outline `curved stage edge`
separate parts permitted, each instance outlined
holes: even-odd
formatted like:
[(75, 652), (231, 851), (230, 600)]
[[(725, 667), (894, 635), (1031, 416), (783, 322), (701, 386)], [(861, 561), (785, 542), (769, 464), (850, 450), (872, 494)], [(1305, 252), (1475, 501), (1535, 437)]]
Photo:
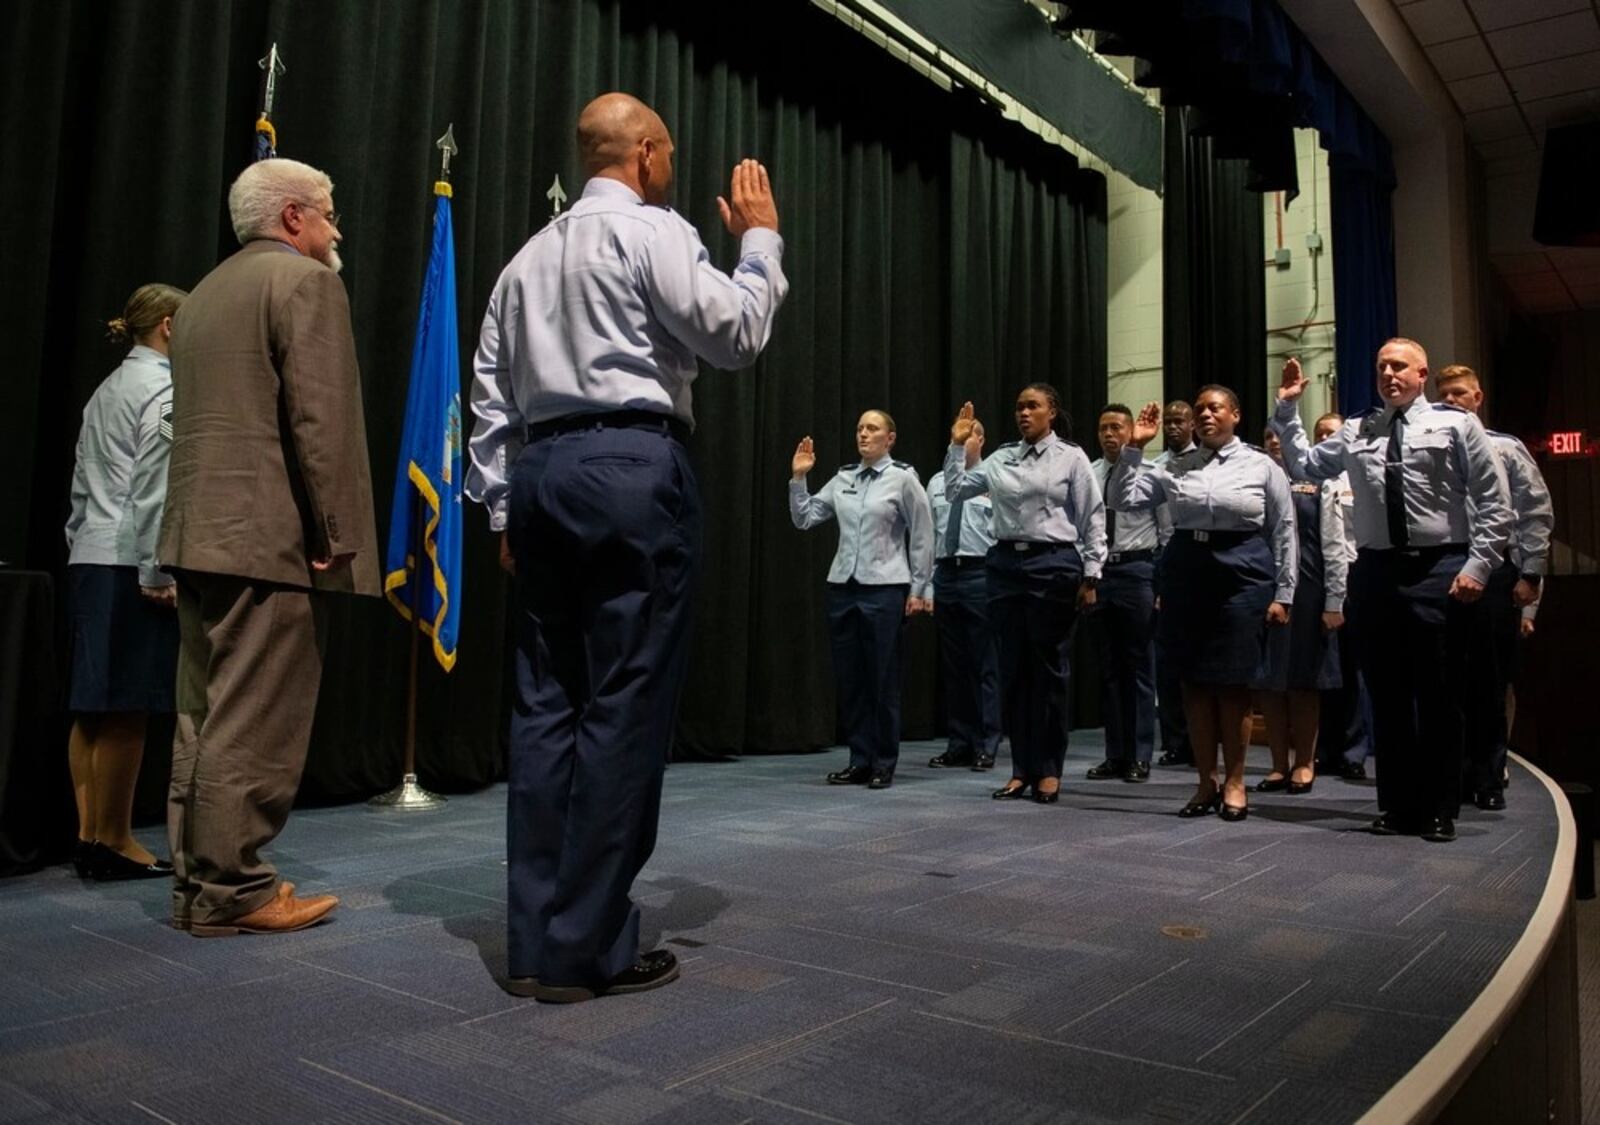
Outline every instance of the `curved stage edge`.
[(1581, 1118), (1580, 1038), (1577, 1005), (1578, 982), (1573, 885), (1578, 832), (1568, 800), (1554, 780), (1518, 754), (1511, 756), (1548, 791), (1560, 826), (1544, 891), (1523, 935), (1479, 996), (1437, 1043), (1360, 1121), (1361, 1125), (1435, 1121), (1455, 1123), (1576, 1122)]

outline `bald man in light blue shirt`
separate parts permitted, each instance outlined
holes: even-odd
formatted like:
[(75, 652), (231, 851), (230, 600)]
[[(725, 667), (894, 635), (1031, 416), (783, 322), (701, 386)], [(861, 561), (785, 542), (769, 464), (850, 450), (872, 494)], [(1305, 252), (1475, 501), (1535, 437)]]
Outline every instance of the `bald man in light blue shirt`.
[(693, 227), (665, 205), (672, 178), (673, 141), (659, 115), (633, 97), (609, 93), (589, 103), (578, 121), (578, 147), (591, 178), (577, 204), (540, 230), (507, 265), (491, 295), (478, 346), (471, 403), (476, 418), (464, 491), (488, 507), (506, 566), (516, 574), (519, 604), (508, 805), (508, 989), (553, 1004), (656, 988), (678, 977), (671, 951), (639, 949), (639, 913), (628, 892), (654, 847), (663, 775), (685, 671), (690, 595), (699, 552), (701, 504), (684, 442), (693, 426), (691, 388), (700, 358), (718, 367), (748, 367), (766, 345), (786, 290), (777, 212), (765, 169), (750, 159), (735, 167), (729, 199), (718, 199), (724, 223), (741, 245), (732, 276), (717, 271)]

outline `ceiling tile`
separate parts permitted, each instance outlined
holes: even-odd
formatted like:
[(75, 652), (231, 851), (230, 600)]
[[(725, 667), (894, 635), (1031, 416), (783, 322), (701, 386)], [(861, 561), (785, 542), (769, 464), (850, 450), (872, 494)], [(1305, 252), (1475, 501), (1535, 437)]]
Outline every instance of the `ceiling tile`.
[(1600, 268), (1600, 248), (1574, 247), (1551, 247), (1543, 253), (1553, 263), (1556, 268), (1565, 273), (1577, 270)]
[(1528, 100), (1575, 92), (1600, 87), (1600, 50), (1507, 71), (1508, 77), (1519, 99)]
[(1500, 65), (1508, 69), (1571, 56), (1587, 51), (1600, 50), (1600, 20), (1591, 10), (1521, 25), (1489, 33), (1488, 40)]
[(1589, 10), (1589, 0), (1470, 0), (1471, 8), (1484, 30), (1489, 31), (1571, 12)]
[(1496, 180), (1526, 176), (1530, 165), (1536, 166), (1534, 160), (1528, 157), (1487, 159), (1483, 166), (1486, 178)]
[(1589, 268), (1561, 269), (1561, 276), (1569, 288), (1575, 290), (1579, 289), (1600, 287), (1600, 266)]
[(1519, 136), (1528, 136), (1528, 129), (1520, 113), (1513, 106), (1466, 114), (1467, 133), (1476, 142), (1481, 143)]
[(1510, 277), (1516, 275), (1544, 273), (1552, 269), (1551, 262), (1544, 252), (1528, 252), (1526, 253), (1509, 253), (1493, 254), (1491, 258), (1496, 271), (1504, 277)]
[(1504, 278), (1508, 286), (1518, 297), (1537, 298), (1565, 299), (1569, 291), (1558, 274), (1552, 270), (1545, 273), (1535, 274), (1518, 274), (1508, 275)]
[(1476, 35), (1477, 29), (1462, 0), (1420, 0), (1402, 8), (1400, 12), (1410, 26), (1419, 43), (1425, 46)]
[(1504, 79), (1497, 72), (1448, 83), (1449, 89), (1457, 104), (1464, 114), (1513, 105), (1513, 99)]
[(1447, 82), (1493, 72), (1496, 68), (1494, 60), (1481, 38), (1474, 36), (1434, 45), (1426, 49), (1436, 71)]
[(1587, 121), (1600, 120), (1600, 88), (1548, 98), (1527, 100), (1522, 103), (1522, 107), (1536, 133), (1541, 134), (1550, 127)]
[(1527, 134), (1499, 140), (1477, 143), (1475, 147), (1484, 159), (1500, 159), (1518, 156), (1536, 156), (1539, 151), (1538, 145)]

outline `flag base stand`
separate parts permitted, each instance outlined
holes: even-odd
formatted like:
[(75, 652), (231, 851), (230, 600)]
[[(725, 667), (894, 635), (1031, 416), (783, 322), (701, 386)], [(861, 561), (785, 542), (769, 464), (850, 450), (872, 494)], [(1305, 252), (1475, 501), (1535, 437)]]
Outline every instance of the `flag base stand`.
[(412, 811), (423, 811), (436, 809), (447, 803), (446, 798), (430, 792), (421, 786), (415, 773), (406, 773), (398, 786), (369, 800), (368, 805)]

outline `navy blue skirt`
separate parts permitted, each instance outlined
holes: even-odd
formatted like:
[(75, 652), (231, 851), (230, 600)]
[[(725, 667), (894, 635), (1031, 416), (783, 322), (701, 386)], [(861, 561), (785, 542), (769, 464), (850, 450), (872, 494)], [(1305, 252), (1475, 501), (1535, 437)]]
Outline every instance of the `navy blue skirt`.
[(147, 600), (140, 594), (137, 567), (80, 564), (67, 567), (70, 675), (67, 708), (73, 714), (117, 712), (171, 712), (174, 708), (174, 687), (178, 654), (179, 634), (176, 610)]
[(1327, 690), (1342, 687), (1338, 633), (1326, 631), (1320, 618), (1325, 606), (1325, 590), (1321, 582), (1309, 582), (1302, 567), (1292, 606), (1290, 624), (1286, 627), (1269, 626), (1267, 631), (1266, 654), (1262, 676), (1253, 686), (1259, 690), (1279, 692), (1293, 690)]
[(1214, 532), (1201, 541), (1193, 531), (1178, 530), (1164, 550), (1162, 604), (1158, 622), (1158, 644), (1181, 681), (1214, 686), (1249, 686), (1258, 680), (1264, 667), (1267, 624), (1264, 616), (1275, 591), (1275, 569), (1270, 546), (1260, 533)]

